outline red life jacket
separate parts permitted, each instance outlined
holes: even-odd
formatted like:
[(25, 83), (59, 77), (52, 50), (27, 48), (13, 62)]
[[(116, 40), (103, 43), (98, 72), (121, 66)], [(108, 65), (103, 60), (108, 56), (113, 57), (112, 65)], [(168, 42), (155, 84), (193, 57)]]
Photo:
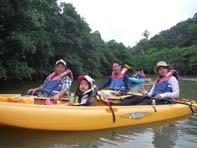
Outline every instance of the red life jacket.
[(70, 69), (69, 69), (63, 73), (59, 75), (56, 75), (56, 72), (53, 72), (53, 73), (49, 75), (49, 80), (60, 80), (64, 78), (66, 76), (70, 76), (73, 81), (73, 75)]
[(120, 77), (124, 77), (124, 76), (128, 70), (127, 68), (123, 68), (123, 70), (117, 75), (115, 75), (114, 71), (112, 74), (112, 78), (115, 80), (119, 79)]
[(180, 77), (177, 71), (175, 70), (171, 70), (167, 75), (161, 78), (159, 78), (156, 80), (156, 84), (158, 84), (166, 80), (169, 80), (171, 76), (174, 76), (179, 82)]
[(159, 94), (162, 94), (168, 92), (172, 92), (172, 88), (170, 83), (169, 85), (169, 80), (173, 75), (179, 82), (179, 77), (180, 79), (178, 72), (174, 70), (171, 70), (167, 75), (161, 78), (158, 78), (155, 83), (155, 88), (152, 95), (153, 97)]

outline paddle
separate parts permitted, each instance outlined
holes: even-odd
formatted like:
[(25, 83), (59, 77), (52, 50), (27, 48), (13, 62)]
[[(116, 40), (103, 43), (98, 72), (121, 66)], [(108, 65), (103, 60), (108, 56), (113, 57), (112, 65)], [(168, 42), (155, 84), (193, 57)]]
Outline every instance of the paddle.
[(124, 68), (131, 69), (131, 66), (127, 64), (123, 65), (126, 67)]
[[(192, 101), (187, 102), (189, 103), (177, 101), (166, 99), (168, 98), (162, 98), (162, 100), (168, 102), (172, 104), (179, 104), (188, 105), (192, 112), (193, 114), (194, 112), (194, 111), (192, 107), (192, 106), (197, 107), (197, 105), (192, 103)], [(126, 96), (128, 97), (123, 99), (120, 98), (119, 100), (121, 101), (125, 99), (132, 99), (133, 96), (139, 97), (143, 97), (139, 95), (128, 95), (130, 96)], [(147, 97), (150, 99), (155, 100), (159, 100), (154, 97)], [(155, 105), (157, 104), (152, 104)]]

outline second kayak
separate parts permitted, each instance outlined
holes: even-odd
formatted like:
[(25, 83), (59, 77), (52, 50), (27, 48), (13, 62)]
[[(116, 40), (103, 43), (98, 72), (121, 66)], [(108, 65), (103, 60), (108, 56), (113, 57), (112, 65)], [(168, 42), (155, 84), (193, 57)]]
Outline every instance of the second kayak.
[(131, 77), (129, 79), (129, 83), (133, 83), (137, 84), (142, 83), (146, 83), (148, 81), (144, 79), (139, 79)]

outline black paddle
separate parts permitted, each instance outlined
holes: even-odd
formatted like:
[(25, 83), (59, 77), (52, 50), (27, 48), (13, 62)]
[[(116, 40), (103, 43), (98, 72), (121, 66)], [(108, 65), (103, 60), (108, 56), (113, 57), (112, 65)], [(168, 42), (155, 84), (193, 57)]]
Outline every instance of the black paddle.
[[(190, 102), (191, 104), (184, 102), (175, 101), (167, 98), (162, 98), (162, 100), (167, 102), (171, 104), (176, 104), (174, 103), (179, 104), (188, 105), (194, 114), (194, 111), (192, 107), (192, 106), (196, 106), (197, 108), (197, 105), (196, 104), (192, 104), (191, 100)], [(123, 101), (125, 99), (132, 99), (134, 97), (143, 97), (143, 96), (131, 94), (126, 97), (118, 99), (109, 98), (107, 99), (114, 100), (118, 100)], [(159, 100), (154, 97), (151, 97), (147, 96), (145, 97), (153, 100)]]

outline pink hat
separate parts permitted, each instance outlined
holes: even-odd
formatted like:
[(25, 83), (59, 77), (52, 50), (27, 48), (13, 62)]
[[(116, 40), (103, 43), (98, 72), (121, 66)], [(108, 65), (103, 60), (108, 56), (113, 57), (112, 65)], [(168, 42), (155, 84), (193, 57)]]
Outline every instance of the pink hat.
[(93, 81), (96, 81), (89, 76), (87, 75), (81, 75), (78, 77), (78, 81), (80, 81), (84, 79), (90, 83), (91, 87), (93, 87)]

